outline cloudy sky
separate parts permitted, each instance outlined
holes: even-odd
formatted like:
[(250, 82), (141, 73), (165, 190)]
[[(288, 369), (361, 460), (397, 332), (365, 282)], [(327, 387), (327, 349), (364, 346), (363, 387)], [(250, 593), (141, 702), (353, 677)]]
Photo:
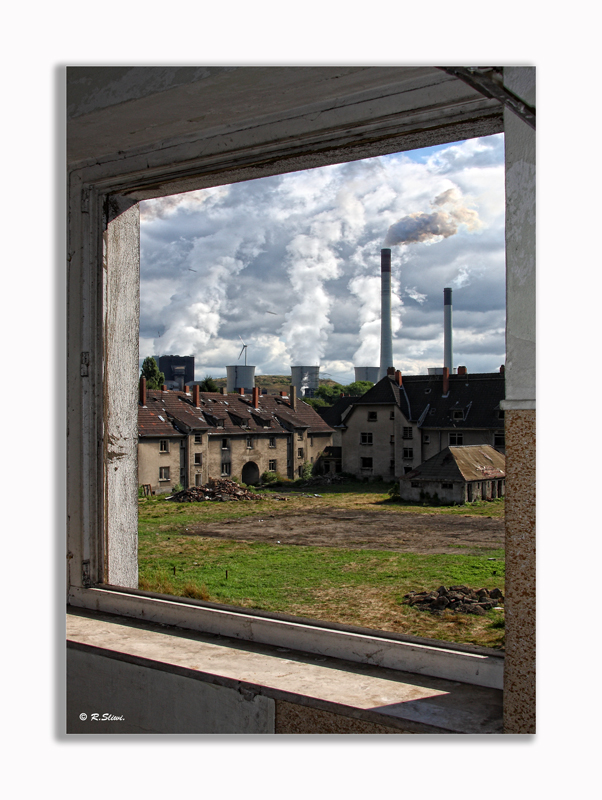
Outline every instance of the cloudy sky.
[(453, 288), (454, 366), (466, 365), (470, 372), (497, 371), (505, 359), (504, 197), (503, 134), (458, 143), (203, 190), (141, 203), (141, 300), (140, 355), (195, 355), (196, 378), (226, 376), (225, 365), (243, 363), (241, 338), (247, 346), (247, 363), (255, 365), (257, 374), (290, 374), (290, 365), (321, 365), (321, 374), (345, 384), (354, 379), (353, 367), (380, 365), (380, 248), (392, 247), (392, 301), (394, 366), (406, 374), (421, 374), (443, 362), (443, 288)]

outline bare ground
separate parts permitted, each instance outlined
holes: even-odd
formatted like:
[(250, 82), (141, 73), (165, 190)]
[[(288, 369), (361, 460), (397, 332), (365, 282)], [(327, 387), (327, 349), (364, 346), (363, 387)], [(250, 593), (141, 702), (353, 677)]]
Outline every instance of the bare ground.
[(329, 546), (363, 549), (374, 549), (427, 554), (458, 553), (470, 554), (504, 547), (504, 519), (465, 515), (424, 514), (381, 509), (366, 511), (353, 511), (322, 507), (300, 513), (270, 514), (260, 519), (247, 517), (216, 523), (204, 523), (188, 527), (185, 534), (229, 540), (279, 543), (293, 545)]

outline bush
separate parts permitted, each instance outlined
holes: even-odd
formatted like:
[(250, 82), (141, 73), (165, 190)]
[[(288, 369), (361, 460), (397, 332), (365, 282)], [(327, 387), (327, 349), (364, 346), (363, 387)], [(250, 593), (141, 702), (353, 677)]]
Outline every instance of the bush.
[(301, 475), (302, 479), (306, 480), (312, 477), (313, 471), (313, 465), (311, 462), (305, 461), (302, 467), (302, 473)]
[(173, 486), (172, 491), (174, 494), (180, 492), (184, 490), (184, 488), (182, 484), (180, 483), (178, 483)]
[(272, 471), (267, 471), (262, 474), (261, 479), (262, 484), (269, 484), (279, 482), (279, 477), (277, 473)]

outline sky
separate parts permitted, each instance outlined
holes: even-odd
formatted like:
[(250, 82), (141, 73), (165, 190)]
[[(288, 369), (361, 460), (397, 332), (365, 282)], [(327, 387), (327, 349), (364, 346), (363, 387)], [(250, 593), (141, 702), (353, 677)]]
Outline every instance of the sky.
[(320, 375), (346, 385), (354, 380), (354, 366), (378, 366), (380, 362), (380, 249), (392, 247), (392, 319), (394, 366), (405, 374), (420, 374), (443, 364), (443, 288), (452, 287), (454, 366), (465, 365), (470, 373), (497, 371), (505, 359), (504, 172), (503, 134), (197, 191), (141, 203), (141, 297), (140, 356), (174, 354), (195, 356), (195, 379), (226, 376), (226, 365), (249, 363), (260, 374), (290, 374), (291, 365), (320, 366)]

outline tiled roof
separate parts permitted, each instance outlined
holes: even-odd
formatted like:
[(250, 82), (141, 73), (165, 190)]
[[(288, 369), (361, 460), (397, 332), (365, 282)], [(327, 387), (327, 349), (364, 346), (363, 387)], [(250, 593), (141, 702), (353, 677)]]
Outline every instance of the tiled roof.
[[(403, 376), (401, 388), (394, 379), (387, 376), (382, 379), (363, 396), (354, 400), (353, 405), (381, 404), (398, 406), (408, 420), (418, 423), (421, 428), (442, 428), (463, 430), (472, 428), (503, 429), (505, 420), (499, 414), (499, 405), (505, 394), (504, 376), (500, 373), (476, 373), (464, 375), (450, 375), (449, 380), (449, 392), (443, 397), (442, 375)], [(334, 412), (336, 404), (327, 418), (332, 426), (337, 424)]]
[(447, 447), (401, 478), (401, 480), (449, 481), (479, 481), (505, 478), (505, 456), (489, 445), (473, 445), (469, 446), (455, 446)]
[[(160, 414), (165, 419), (166, 429), (171, 429), (173, 434), (173, 426), (183, 431), (190, 430), (199, 430), (231, 434), (265, 431), (268, 424), (270, 432), (284, 432), (294, 428), (304, 429), (309, 433), (331, 433), (332, 429), (311, 407), (298, 399), (294, 412), (289, 400), (271, 395), (260, 395), (257, 409), (253, 408), (251, 397), (242, 395), (199, 392), (200, 407), (194, 407), (193, 395), (180, 391), (147, 391), (147, 409), (156, 416)], [(148, 416), (139, 405), (139, 430), (145, 431), (144, 424)], [(145, 432), (140, 435), (152, 435)]]
[(181, 436), (184, 435), (175, 430), (165, 413), (161, 413), (160, 409), (152, 409), (147, 406), (145, 407), (138, 406), (138, 424), (139, 436), (144, 437), (168, 437)]

